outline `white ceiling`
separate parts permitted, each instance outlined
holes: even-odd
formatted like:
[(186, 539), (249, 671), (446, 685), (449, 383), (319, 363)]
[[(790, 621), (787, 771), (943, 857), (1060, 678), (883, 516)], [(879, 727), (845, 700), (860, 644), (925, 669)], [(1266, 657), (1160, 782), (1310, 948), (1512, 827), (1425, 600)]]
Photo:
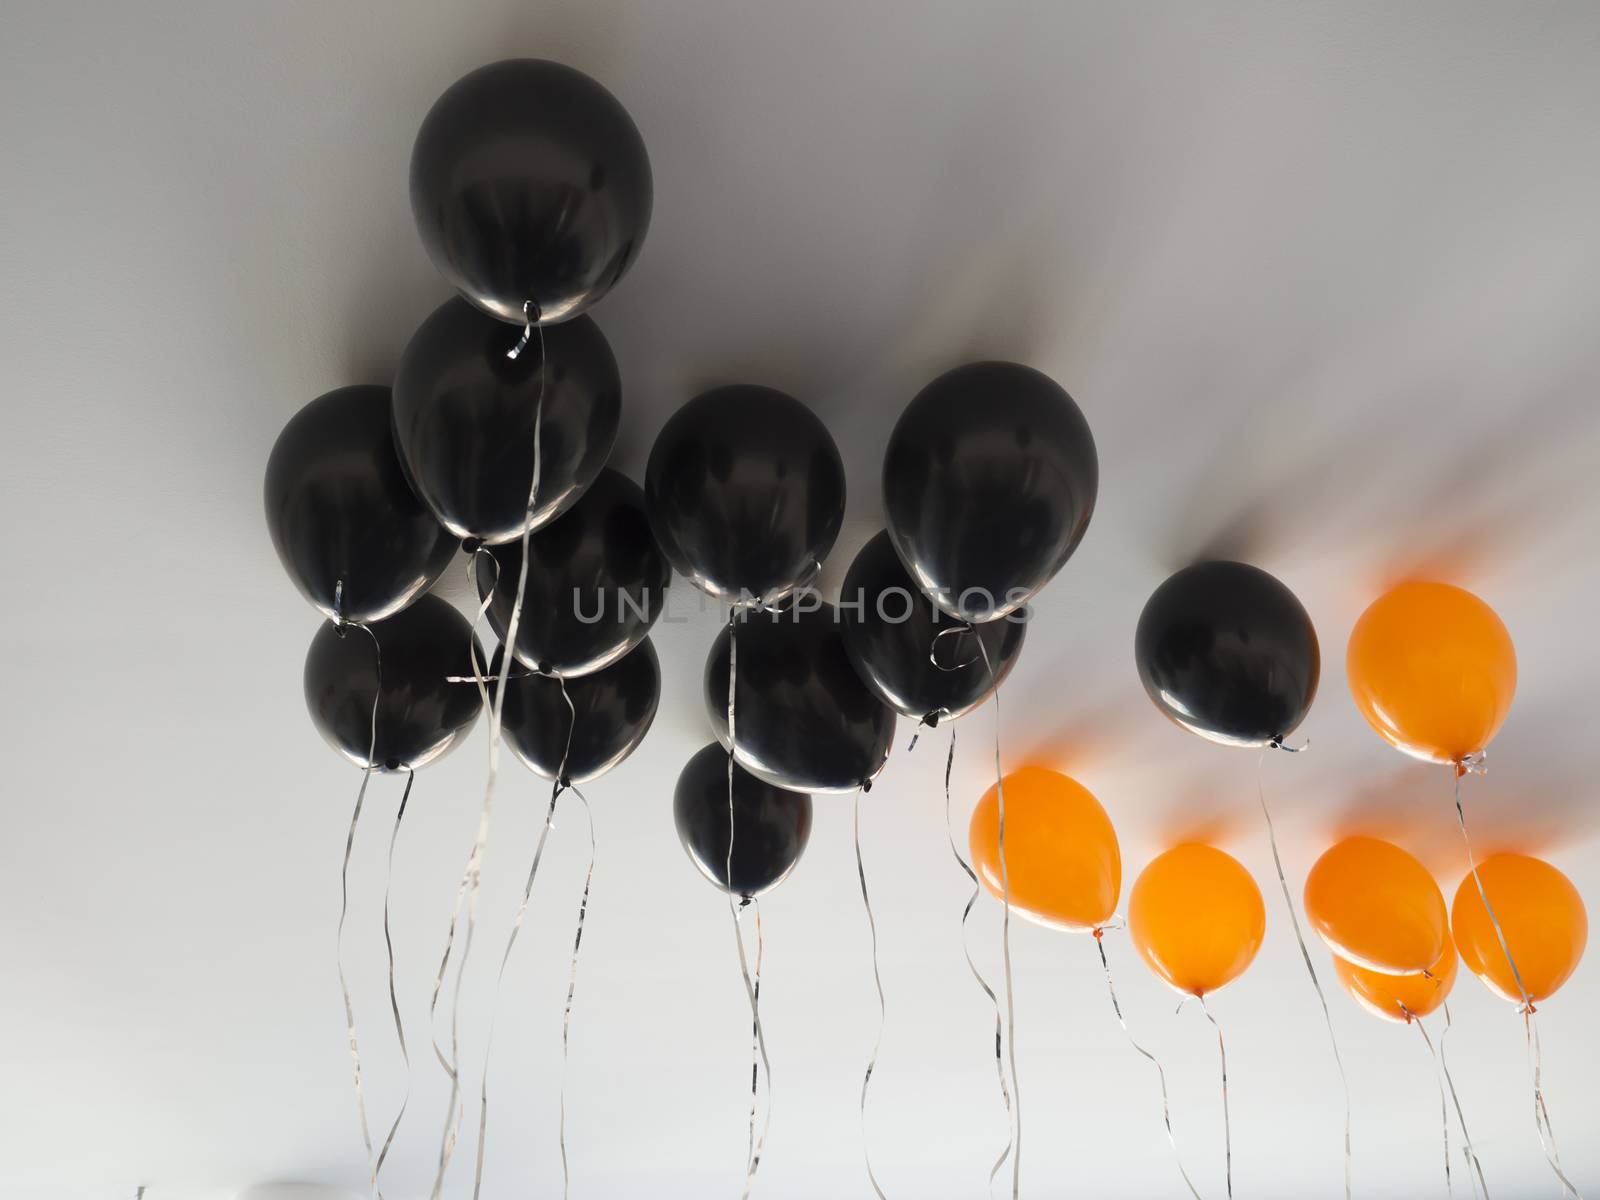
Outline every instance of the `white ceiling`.
[[(599, 76), (636, 115), (656, 169), (655, 218), (638, 267), (597, 311), (625, 373), (621, 464), (635, 476), (666, 413), (705, 384), (742, 379), (787, 388), (823, 414), (844, 450), (853, 494), (830, 578), (878, 526), (877, 465), (890, 423), (921, 382), (970, 356), (1012, 356), (1047, 370), (1081, 401), (1101, 448), (1101, 501), (1084, 546), (1043, 596), (1023, 660), (1004, 693), (1004, 756), (1074, 772), (1112, 811), (1130, 870), (1181, 837), (1208, 836), (1241, 858), (1268, 890), (1269, 939), (1253, 969), (1214, 1004), (1228, 1035), (1238, 1194), (1331, 1197), (1340, 1192), (1338, 1087), (1317, 1008), (1273, 887), (1249, 755), (1201, 743), (1162, 721), (1143, 698), (1130, 657), (1138, 608), (1162, 575), (1204, 551), (1250, 558), (1290, 583), (1318, 622), (1326, 662), (1307, 755), (1265, 765), (1294, 881), (1335, 835), (1360, 830), (1393, 837), (1428, 861), (1449, 894), (1463, 871), (1443, 775), (1393, 754), (1360, 724), (1342, 679), (1343, 640), (1383, 581), (1420, 570), (1476, 588), (1505, 616), (1519, 647), (1522, 687), (1485, 779), (1468, 781), (1479, 844), (1544, 853), (1600, 899), (1593, 751), (1600, 288), (1600, 10), (1587, 4), (787, 4), (738, 2), (11, 3), (0, 53), (4, 390), (0, 726), (6, 730), (0, 1191), (7, 1195), (213, 1200), (274, 1179), (363, 1186), (333, 955), (340, 850), (358, 777), (320, 743), (303, 712), (298, 673), (316, 619), (283, 578), (264, 531), (259, 480), (272, 437), (297, 406), (333, 385), (385, 379), (412, 327), (445, 296), (413, 234), (404, 184), (411, 137), (433, 96), (466, 69), (512, 53), (557, 57)], [(735, 1195), (744, 1159), (749, 1027), (725, 910), (676, 845), (668, 796), (679, 765), (708, 737), (697, 682), (715, 615), (660, 630), (665, 709), (640, 753), (592, 789), (600, 846), (568, 1074), (575, 1197)], [(989, 1017), (956, 940), (964, 883), (942, 839), (942, 735), (904, 754), (908, 728), (861, 817), (890, 1013), (869, 1116), (873, 1157), (892, 1197), (976, 1196), (1004, 1132), (987, 1046)], [(801, 869), (765, 905), (776, 1115), (758, 1197), (864, 1195), (856, 1096), (877, 1019), (845, 803), (824, 801)], [(1028, 1196), (1176, 1194), (1152, 1073), (1119, 1039), (1088, 939), (1014, 929)], [(499, 1007), (486, 1194), (554, 1193), (560, 1010), (585, 846), (576, 810), (560, 819)], [(445, 1097), (423, 1033), (427, 993), (483, 788), (484, 730), (420, 778), (396, 857), (395, 936), (415, 1072), (387, 1194), (426, 1195)], [(1441, 1191), (1438, 1099), (1421, 1039), (1331, 997), (1351, 1076), (1357, 1194), (1408, 1197)], [(1518, 1019), (1463, 976), (1451, 1057), (1495, 1197), (1556, 1194), (1534, 1137)], [(1220, 1114), (1210, 1027), (1164, 992), (1120, 938), (1109, 947), (1131, 1020), (1169, 1065), (1179, 1144), (1208, 1197), (1221, 1194)], [(356, 848), (349, 950), (376, 1125), (385, 1125), (404, 1082), (385, 1007), (381, 922), (382, 857), (399, 782), (380, 780)], [(1549, 1102), (1573, 1177), (1600, 1191), (1594, 1096), (1600, 975), (1591, 961), (1542, 1012)], [(536, 826), (542, 786), (513, 766), (497, 809), (463, 1028), (475, 1075), (494, 969)], [(988, 708), (960, 725), (958, 820), (990, 778), (994, 714)], [(997, 967), (998, 905), (985, 901), (972, 926), (979, 961)], [(451, 1177), (455, 1196), (470, 1186), (470, 1139)]]

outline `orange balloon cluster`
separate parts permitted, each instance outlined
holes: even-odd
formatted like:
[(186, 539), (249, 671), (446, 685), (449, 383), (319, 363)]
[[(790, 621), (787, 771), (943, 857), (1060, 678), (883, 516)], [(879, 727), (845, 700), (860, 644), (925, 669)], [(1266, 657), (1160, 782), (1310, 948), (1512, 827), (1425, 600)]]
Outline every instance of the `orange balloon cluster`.
[(1442, 893), (1424, 866), (1400, 847), (1374, 838), (1357, 836), (1337, 842), (1316, 861), (1307, 878), (1302, 898), (1308, 921), (1334, 954), (1336, 978), (1358, 1004), (1384, 1019), (1406, 1021), (1433, 1012), (1447, 997), (1457, 974), (1457, 955), (1450, 938), (1449, 921)]
[(1544, 1000), (1556, 991), (1575, 970), (1587, 941), (1587, 915), (1577, 889), (1557, 869), (1539, 860), (1515, 854), (1497, 854), (1479, 865), (1478, 874), (1506, 941), (1503, 948), (1471, 873), (1461, 881), (1447, 920), (1442, 894), (1421, 863), (1397, 846), (1371, 838), (1351, 837), (1330, 848), (1312, 868), (1305, 885), (1304, 904), (1309, 922), (1333, 952), (1336, 977), (1355, 1001), (1373, 1014), (1400, 1022), (1427, 1015), (1444, 1003), (1455, 981), (1459, 959), (1493, 991), (1517, 1004)]

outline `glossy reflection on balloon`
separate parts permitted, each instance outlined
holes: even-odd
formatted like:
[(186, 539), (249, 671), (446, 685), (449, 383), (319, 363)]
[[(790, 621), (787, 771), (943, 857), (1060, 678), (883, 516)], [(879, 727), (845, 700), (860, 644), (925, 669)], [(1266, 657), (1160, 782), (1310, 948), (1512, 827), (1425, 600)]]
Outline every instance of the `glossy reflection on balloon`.
[[(496, 544), (518, 538), (525, 528), (538, 529), (572, 506), (604, 466), (617, 434), (622, 391), (616, 364), (606, 340), (592, 320), (583, 317), (543, 330), (515, 359), (506, 357), (520, 333), (457, 298), (444, 303), (419, 328), (402, 355), (394, 386), (393, 427), (395, 445), (412, 486), (442, 524), (458, 537)], [(527, 507), (533, 472), (536, 420), (540, 466), (538, 495), (531, 516)]]
[(737, 384), (708, 391), (688, 402), (669, 418), (651, 449), (645, 479), (651, 521), (660, 545), (675, 569), (708, 594), (733, 602), (753, 598), (768, 603), (779, 601), (813, 578), (837, 537), (845, 509), (845, 475), (839, 451), (823, 423), (799, 401), (770, 388)]
[(981, 623), (1004, 616), (1022, 606), (1056, 574), (1081, 541), (1093, 513), (1098, 487), (1098, 458), (1089, 425), (1071, 397), (1049, 377), (1021, 364), (991, 361), (968, 364), (945, 373), (926, 386), (903, 412), (892, 432), (883, 461), (883, 493), (889, 531), (900, 558), (919, 585), (947, 614)]
[(901, 564), (887, 531), (869, 540), (857, 555), (846, 576), (840, 597), (847, 648), (861, 679), (885, 702), (903, 714), (928, 723), (959, 717), (981, 704), (1010, 672), (1020, 654), (1026, 627), (1021, 615), (968, 627), (937, 608), (919, 589)]
[[(520, 760), (539, 776), (555, 781), (565, 764), (564, 778), (579, 785), (600, 777), (625, 760), (643, 740), (655, 717), (660, 699), (660, 663), (648, 638), (617, 661), (597, 671), (569, 679), (527, 673), (521, 665), (508, 681), (503, 723), (506, 739)], [(497, 679), (498, 660), (489, 673)]]
[(381, 386), (352, 386), (332, 391), (306, 405), (288, 422), (273, 446), (265, 472), (264, 497), (268, 527), (278, 557), (301, 593), (330, 619), (359, 623), (379, 621), (408, 606), (437, 580), (450, 561), (457, 543), (413, 494), (397, 457), (390, 431), (390, 392)]
[(580, 314), (602, 297), (634, 262), (648, 227), (653, 199), (652, 175), (644, 143), (629, 114), (610, 92), (585, 74), (556, 62), (510, 58), (475, 70), (450, 87), (430, 109), (415, 140), (410, 167), (410, 202), (424, 248), (447, 282), (475, 305), (502, 321), (523, 324), (526, 303), (542, 323), (560, 322)]
[(1070, 931), (1088, 931), (1101, 927), (1113, 916), (1120, 893), (1121, 861), (1115, 830), (1103, 807), (1087, 789), (1069, 777), (1042, 767), (1024, 767), (1003, 777), (1005, 813), (1005, 872), (1002, 876), (999, 839), (1000, 787), (991, 785), (975, 807), (969, 827), (969, 845), (974, 868), (991, 895), (1004, 899), (1009, 884), (1010, 903), (1017, 912), (1045, 926)]
[[(536, 671), (576, 678), (616, 662), (645, 638), (664, 606), (670, 571), (651, 534), (641, 489), (621, 473), (606, 467), (572, 508), (529, 537), (529, 565), (515, 649), (517, 659)], [(492, 562), (479, 558), (477, 580), (480, 598), (494, 592), (487, 616), (492, 629), (503, 641), (515, 601), (521, 560), (521, 542), (491, 548)]]
[(1531, 1000), (1541, 1002), (1556, 992), (1574, 972), (1586, 947), (1588, 925), (1582, 896), (1567, 877), (1552, 865), (1526, 855), (1495, 854), (1479, 864), (1478, 873), (1517, 970), (1514, 976), (1470, 872), (1457, 889), (1451, 911), (1453, 937), (1464, 965), (1498, 995), (1520, 1005), (1522, 1001), (1517, 975)]
[(1371, 970), (1334, 956), (1335, 973), (1344, 989), (1358, 1005), (1374, 1015), (1393, 1022), (1408, 1023), (1412, 1018), (1428, 1016), (1444, 1003), (1453, 987), (1458, 973), (1458, 955), (1452, 943), (1446, 938), (1444, 950), (1426, 972), (1406, 975), (1387, 974)]
[(1311, 926), (1336, 955), (1371, 970), (1393, 974), (1415, 974), (1429, 969), (1438, 959), (1449, 938), (1448, 916), (1442, 893), (1424, 865), (1398, 846), (1369, 837), (1348, 837), (1323, 853), (1308, 872), (1303, 894), (1304, 909)]
[(1265, 909), (1259, 888), (1246, 869), (1231, 856), (1210, 846), (1191, 843), (1177, 846), (1154, 859), (1137, 878), (1130, 895), (1128, 918), (1130, 937), (1149, 968), (1182, 994), (1209, 996), (1242, 974), (1252, 962), (1265, 936)]
[(1157, 708), (1179, 725), (1210, 740), (1229, 745), (1260, 746), (1289, 735), (1304, 719), (1316, 694), (1320, 671), (1319, 644), (1308, 614), (1290, 590), (1266, 572), (1241, 562), (1209, 561), (1180, 570), (1157, 587), (1141, 613), (1135, 637), (1135, 655), (1141, 681)]
[[(469, 623), (450, 603), (429, 594), (396, 615), (373, 623), (366, 629), (339, 627), (326, 621), (315, 634), (305, 660), (303, 679), (307, 708), (320, 734), (336, 750), (358, 766), (367, 766), (369, 749), (373, 749), (371, 763), (378, 770), (417, 769), (440, 757), (469, 731), (481, 708), (481, 697), (473, 683), (451, 683), (449, 678), (472, 674), (469, 644), (476, 646)], [(373, 740), (374, 696), (378, 697), (375, 744)]]
[[(737, 745), (732, 747), (740, 765), (768, 783), (802, 792), (847, 793), (875, 778), (887, 760), (895, 728), (895, 714), (862, 683), (850, 662), (836, 609), (813, 599), (784, 612), (757, 610), (741, 614), (735, 625), (738, 658), (735, 718)], [(727, 710), (731, 629), (724, 627), (711, 649), (704, 675), (705, 704), (718, 740), (728, 746)]]
[(698, 751), (681, 772), (674, 794), (674, 819), (681, 842), (696, 868), (717, 887), (736, 896), (755, 897), (773, 888), (793, 871), (806, 847), (812, 825), (812, 802), (810, 796), (766, 784), (734, 764), (732, 768), (732, 871), (729, 875), (730, 839), (729, 759), (726, 750), (714, 743)]
[(1347, 678), (1358, 709), (1377, 733), (1396, 748), (1425, 761), (1454, 763), (1484, 749), (1506, 719), (1515, 692), (1517, 673), (1515, 652), (1507, 629), (1492, 609), (1472, 593), (1446, 584), (1416, 582), (1399, 585), (1372, 603), (1355, 624), (1347, 649)]

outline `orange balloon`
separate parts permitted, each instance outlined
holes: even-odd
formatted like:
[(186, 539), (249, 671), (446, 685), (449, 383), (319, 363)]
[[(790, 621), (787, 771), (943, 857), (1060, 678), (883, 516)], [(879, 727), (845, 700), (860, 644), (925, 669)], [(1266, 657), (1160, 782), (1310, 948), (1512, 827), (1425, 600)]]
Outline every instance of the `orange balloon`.
[(1428, 761), (1454, 763), (1485, 748), (1506, 718), (1515, 690), (1517, 674), (1514, 648), (1504, 624), (1489, 606), (1466, 590), (1439, 583), (1405, 583), (1380, 596), (1357, 620), (1347, 648), (1347, 675), (1354, 700), (1369, 724), (1387, 741), (1408, 754)]
[(1441, 955), (1426, 973), (1406, 975), (1385, 974), (1367, 969), (1336, 956), (1334, 962), (1336, 975), (1348, 994), (1362, 1007), (1376, 1016), (1398, 1022), (1408, 1022), (1413, 1017), (1427, 1016), (1437, 1009), (1449, 995), (1457, 976), (1458, 958), (1454, 945), (1447, 939)]
[[(1584, 951), (1588, 931), (1586, 910), (1579, 892), (1564, 874), (1541, 860), (1517, 854), (1496, 854), (1478, 865), (1478, 873), (1530, 1001), (1542, 1001), (1554, 993), (1574, 971)], [(1451, 912), (1454, 941), (1466, 966), (1497, 994), (1520, 1005), (1523, 997), (1470, 872), (1456, 891)]]
[(1370, 970), (1397, 975), (1421, 974), (1437, 961), (1449, 939), (1448, 917), (1442, 894), (1428, 871), (1413, 856), (1393, 844), (1368, 837), (1350, 837), (1334, 845), (1316, 861), (1306, 879), (1302, 898), (1308, 920), (1334, 954)]
[[(1120, 894), (1121, 860), (1115, 832), (1107, 813), (1090, 792), (1075, 780), (1049, 769), (1026, 766), (1003, 777), (1005, 808), (1005, 853), (1010, 902), (1015, 910), (1043, 925), (1073, 932), (1099, 928), (1113, 915)], [(974, 867), (989, 891), (999, 898), (1004, 894), (999, 851), (999, 790), (992, 785), (974, 809), (969, 830), (969, 845)]]
[(1202, 996), (1216, 991), (1243, 973), (1258, 952), (1265, 932), (1265, 911), (1260, 891), (1248, 871), (1228, 854), (1211, 846), (1190, 843), (1174, 847), (1152, 861), (1134, 883), (1129, 902), (1129, 932), (1136, 947), (1150, 968), (1181, 993)]

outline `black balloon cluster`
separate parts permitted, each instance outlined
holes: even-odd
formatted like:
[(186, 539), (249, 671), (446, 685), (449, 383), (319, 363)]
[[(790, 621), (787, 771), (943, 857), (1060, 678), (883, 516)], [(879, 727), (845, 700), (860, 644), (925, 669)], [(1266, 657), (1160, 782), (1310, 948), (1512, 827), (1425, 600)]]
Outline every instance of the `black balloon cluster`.
[[(392, 386), (347, 387), (314, 400), (291, 419), (272, 450), (265, 481), (266, 514), (275, 549), (294, 583), (327, 619), (305, 661), (305, 694), (317, 727), (346, 757), (371, 770), (415, 770), (459, 742), (482, 709), (481, 655), (467, 621), (446, 602), (426, 595), (460, 546), (470, 552), (491, 627), (504, 637), (518, 608), (514, 656), (503, 707), (506, 736), (523, 762), (546, 777), (585, 781), (621, 761), (641, 740), (659, 704), (659, 668), (646, 636), (661, 607), (670, 569), (653, 540), (640, 487), (607, 467), (623, 399), (616, 361), (600, 328), (583, 313), (604, 296), (633, 262), (649, 224), (653, 180), (643, 141), (627, 112), (602, 85), (570, 67), (538, 60), (506, 60), (466, 75), (436, 102), (418, 133), (411, 160), (410, 197), (421, 241), (438, 269), (458, 293), (423, 322), (401, 356)], [(623, 606), (627, 619), (582, 623), (576, 598)]]
[[(660, 702), (660, 668), (647, 636), (662, 611), (673, 570), (729, 608), (704, 670), (704, 701), (716, 739), (683, 770), (673, 808), (692, 859), (725, 891), (752, 896), (786, 876), (806, 843), (812, 795), (868, 788), (887, 762), (897, 714), (928, 724), (960, 717), (990, 696), (1020, 656), (1031, 601), (1083, 539), (1097, 501), (1098, 463), (1093, 436), (1077, 404), (1047, 375), (1013, 362), (972, 362), (935, 378), (904, 409), (885, 451), (881, 488), (888, 527), (859, 550), (833, 603), (812, 587), (842, 527), (847, 493), (841, 455), (822, 421), (795, 397), (754, 384), (719, 387), (693, 398), (667, 420), (650, 453), (642, 487), (607, 465), (622, 413), (618, 365), (590, 310), (636, 259), (652, 214), (651, 166), (635, 124), (613, 96), (588, 76), (551, 62), (509, 59), (468, 74), (436, 101), (415, 141), (409, 185), (424, 248), (457, 295), (428, 316), (403, 352), (392, 386), (343, 387), (310, 403), (287, 424), (269, 459), (264, 497), (274, 546), (298, 589), (328, 618), (306, 659), (305, 695), (319, 729), (351, 761), (373, 770), (414, 770), (459, 742), (491, 692), (472, 630), (452, 607), (426, 595), (459, 547), (467, 550), (488, 624), (509, 648), (503, 732), (533, 771), (567, 783), (591, 779), (623, 760), (644, 738)], [(1178, 720), (1216, 737), (1275, 739), (1292, 727), (1315, 685), (1315, 668), (1287, 673), (1270, 656), (1299, 647), (1292, 614), (1233, 636), (1226, 619), (1243, 595), (1271, 608), (1275, 581), (1214, 570), (1158, 592), (1139, 629), (1139, 659), (1147, 686)]]

